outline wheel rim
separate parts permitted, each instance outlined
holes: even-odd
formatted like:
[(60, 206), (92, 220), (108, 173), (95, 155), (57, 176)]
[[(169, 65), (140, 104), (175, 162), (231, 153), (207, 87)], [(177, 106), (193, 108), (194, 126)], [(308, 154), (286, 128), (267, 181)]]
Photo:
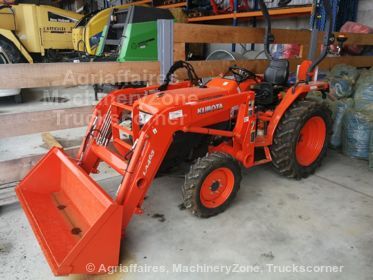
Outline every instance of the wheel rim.
[(201, 187), (200, 194), (200, 198), (202, 205), (208, 208), (216, 208), (224, 204), (230, 196), (234, 188), (235, 179), (233, 173), (230, 169), (226, 168), (218, 168), (211, 172), (205, 179)]
[(325, 143), (326, 135), (326, 125), (324, 119), (318, 116), (316, 116), (309, 119), (301, 129), (296, 148), (296, 158), (299, 164), (303, 166), (308, 166), (315, 162), (323, 149)]

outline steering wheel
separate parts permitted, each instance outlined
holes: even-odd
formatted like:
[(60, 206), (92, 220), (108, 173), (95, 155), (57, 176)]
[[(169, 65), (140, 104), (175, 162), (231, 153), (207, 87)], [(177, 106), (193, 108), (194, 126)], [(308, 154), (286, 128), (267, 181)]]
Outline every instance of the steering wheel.
[(233, 75), (235, 79), (239, 84), (249, 79), (256, 79), (257, 77), (257, 76), (254, 72), (247, 70), (247, 69), (236, 66), (231, 66), (229, 69), (229, 73), (230, 71)]

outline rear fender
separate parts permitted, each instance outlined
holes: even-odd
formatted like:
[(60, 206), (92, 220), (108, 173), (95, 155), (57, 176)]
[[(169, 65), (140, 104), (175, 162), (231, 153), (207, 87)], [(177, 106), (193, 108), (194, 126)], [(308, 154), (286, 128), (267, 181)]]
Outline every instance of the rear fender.
[(11, 42), (21, 53), (24, 57), (29, 63), (33, 63), (33, 59), (23, 45), (14, 34), (12, 31), (3, 29), (0, 29), (0, 36), (2, 36)]
[(268, 127), (267, 138), (267, 146), (272, 145), (275, 133), (276, 130), (281, 120), (290, 107), (294, 104), (297, 100), (304, 99), (310, 91), (317, 90), (328, 90), (329, 86), (328, 83), (317, 83), (315, 84), (303, 84), (296, 86), (295, 91), (293, 87), (289, 88), (284, 97), (280, 103), (276, 108), (273, 114), (270, 122)]

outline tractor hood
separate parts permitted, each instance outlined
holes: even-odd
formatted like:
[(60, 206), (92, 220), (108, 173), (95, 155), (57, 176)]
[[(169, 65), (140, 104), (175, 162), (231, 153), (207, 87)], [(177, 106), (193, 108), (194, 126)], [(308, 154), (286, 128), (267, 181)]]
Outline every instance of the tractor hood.
[(229, 94), (229, 91), (221, 88), (216, 87), (206, 88), (193, 87), (189, 88), (185, 88), (165, 91), (147, 96), (144, 97), (139, 100), (139, 110), (153, 115), (167, 108), (177, 106), (181, 106), (191, 102), (195, 102), (202, 101), (219, 97)]

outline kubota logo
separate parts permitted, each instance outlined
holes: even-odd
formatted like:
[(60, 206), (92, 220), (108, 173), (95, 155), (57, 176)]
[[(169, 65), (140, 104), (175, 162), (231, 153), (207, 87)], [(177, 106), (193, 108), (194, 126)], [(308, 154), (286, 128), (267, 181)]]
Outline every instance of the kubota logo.
[(200, 108), (198, 108), (197, 113), (200, 114), (204, 114), (215, 111), (223, 109), (223, 106), (220, 102), (219, 104), (215, 104)]
[(147, 163), (143, 172), (143, 174), (145, 177), (147, 173), (149, 168), (150, 167), (155, 154), (155, 151), (153, 150), (152, 149), (148, 157)]

